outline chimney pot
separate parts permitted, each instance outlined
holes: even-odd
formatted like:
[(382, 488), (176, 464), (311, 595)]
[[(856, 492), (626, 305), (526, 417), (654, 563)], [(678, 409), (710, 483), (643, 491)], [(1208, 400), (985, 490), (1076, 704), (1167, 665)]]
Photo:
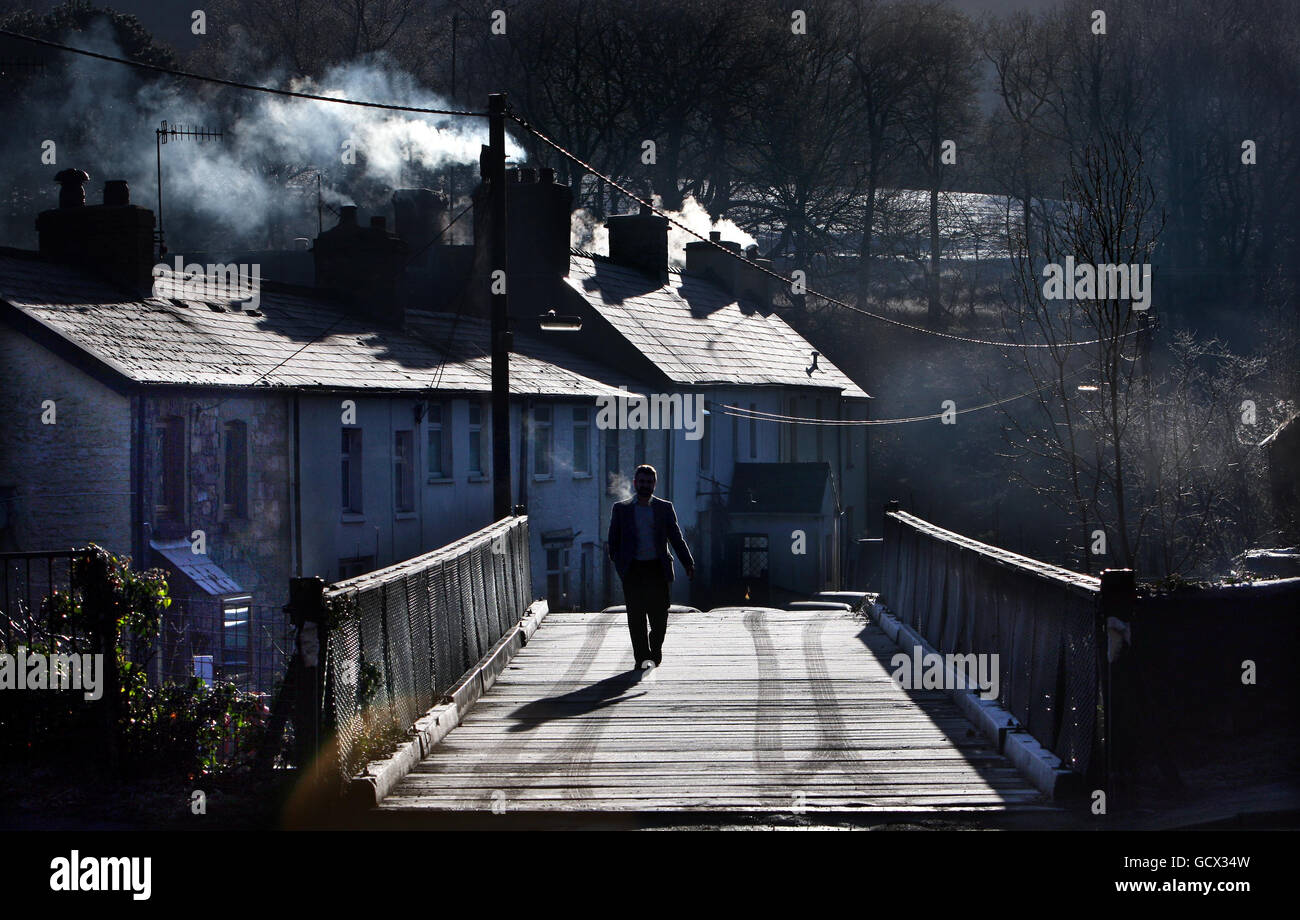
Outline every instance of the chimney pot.
[(716, 243), (721, 241), (721, 231), (709, 231), (709, 240)]
[(345, 205), (340, 208), (339, 225), (353, 226), (357, 226), (357, 206), (353, 205)]
[(653, 216), (654, 212), (650, 206), (645, 204), (641, 204), (639, 211), (640, 216), (645, 217)]
[(371, 216), (370, 223), (370, 227), (373, 229), (382, 230), (386, 230), (386, 217), (381, 215)]
[(103, 193), (104, 205), (118, 207), (130, 205), (129, 186), (127, 180), (107, 180), (104, 186)]
[(544, 183), (553, 184), (556, 180), (556, 173), (553, 168), (545, 167), (539, 170), (540, 181)]
[(518, 169), (518, 180), (523, 183), (536, 183), (536, 169), (526, 167), (522, 167)]
[(66, 169), (56, 174), (54, 181), (61, 185), (59, 203), (59, 207), (64, 209), (81, 207), (85, 206), (85, 198), (84, 183), (89, 181), (90, 175), (81, 169)]

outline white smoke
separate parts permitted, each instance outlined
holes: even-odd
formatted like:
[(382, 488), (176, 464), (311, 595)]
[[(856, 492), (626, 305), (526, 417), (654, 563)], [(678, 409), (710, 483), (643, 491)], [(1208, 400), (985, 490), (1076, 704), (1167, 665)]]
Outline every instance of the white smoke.
[(626, 500), (635, 494), (632, 481), (629, 477), (618, 472), (610, 472), (608, 476), (607, 493), (618, 500)]
[(609, 250), (608, 230), (603, 221), (595, 217), (588, 209), (580, 208), (572, 213), (570, 225), (571, 231), (571, 247), (599, 254), (608, 254)]
[[(664, 211), (664, 213), (706, 239), (710, 231), (720, 231), (722, 240), (740, 243), (742, 250), (757, 243), (756, 239), (730, 220), (713, 221), (706, 209), (691, 196), (687, 196), (680, 211)], [(668, 233), (668, 255), (670, 267), (681, 270), (685, 264), (685, 248), (688, 243), (696, 242), (698, 238), (689, 234), (674, 224), (670, 223)], [(655, 195), (654, 205), (659, 208), (662, 201)]]
[[(215, 240), (263, 245), (271, 235), (314, 235), (316, 176), (319, 172), (324, 202), (355, 202), (363, 194), (380, 203), (392, 188), (423, 183), (428, 171), (455, 164), (476, 165), (487, 136), (487, 118), (424, 115), (263, 94), (172, 78), (147, 79), (124, 65), (69, 55), (67, 69), (29, 88), (27, 103), (17, 123), (10, 125), (3, 147), (6, 163), (25, 164), (44, 138), (59, 142), (57, 167), (13, 169), (14, 184), (30, 182), (52, 201), (52, 172), (71, 166), (90, 172), (87, 203), (99, 203), (98, 188), (108, 178), (128, 179), (134, 203), (156, 208), (155, 130), (164, 119), (171, 126), (204, 127), (225, 132), (222, 140), (171, 140), (162, 149), (165, 229), (172, 249), (204, 243), (191, 237), (211, 235)], [(460, 108), (419, 86), (412, 77), (377, 57), (333, 68), (317, 80), (268, 76), (251, 82), (331, 97), (427, 108)], [(123, 55), (105, 21), (96, 21), (89, 29), (60, 37), (69, 45), (116, 56)], [(508, 137), (506, 153), (520, 163), (526, 157), (521, 147)]]
[[(690, 195), (685, 198), (681, 209), (677, 211), (664, 211), (660, 196), (654, 195), (651, 203), (662, 213), (706, 238), (710, 231), (719, 231), (723, 240), (741, 243), (742, 249), (756, 244), (755, 238), (730, 220), (713, 221), (706, 208)], [(571, 246), (606, 256), (609, 251), (608, 230), (603, 222), (586, 209), (579, 209), (573, 213), (571, 223)], [(685, 246), (699, 239), (670, 222), (668, 230), (668, 251), (669, 267), (680, 270), (685, 266)]]

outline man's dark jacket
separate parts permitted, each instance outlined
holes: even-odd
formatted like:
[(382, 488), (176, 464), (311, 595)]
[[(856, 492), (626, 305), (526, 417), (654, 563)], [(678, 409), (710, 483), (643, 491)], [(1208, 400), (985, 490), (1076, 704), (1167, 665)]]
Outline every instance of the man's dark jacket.
[[(672, 502), (652, 496), (650, 506), (654, 514), (654, 544), (657, 556), (663, 568), (666, 579), (670, 582), (675, 579), (674, 565), (667, 546), (670, 542), (678, 557), (689, 569), (694, 567), (693, 558), (680, 530)], [(621, 578), (625, 578), (632, 562), (636, 557), (637, 543), (635, 508), (637, 496), (614, 504), (608, 538), (609, 555)]]

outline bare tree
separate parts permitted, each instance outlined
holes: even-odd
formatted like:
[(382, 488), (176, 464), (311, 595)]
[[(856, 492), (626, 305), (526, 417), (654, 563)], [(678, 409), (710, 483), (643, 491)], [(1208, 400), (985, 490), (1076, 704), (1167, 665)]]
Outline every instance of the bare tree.
[(902, 124), (906, 98), (920, 64), (913, 39), (915, 25), (928, 9), (927, 5), (911, 2), (884, 4), (874, 2), (852, 5), (849, 11), (848, 55), (857, 76), (856, 87), (862, 109), (864, 152), (856, 162), (863, 168), (865, 187), (862, 203), (859, 280), (858, 287), (859, 301), (865, 304), (870, 296), (874, 235), (881, 182), (903, 150)]
[(852, 91), (854, 74), (845, 52), (844, 35), (838, 22), (825, 16), (814, 25), (818, 35), (777, 34), (768, 38), (770, 45), (764, 52), (768, 65), (761, 79), (750, 91), (736, 129), (739, 184), (737, 220), (749, 228), (773, 230), (781, 235), (773, 254), (789, 255), (792, 269), (808, 270), (816, 259), (834, 252), (836, 236), (847, 230), (862, 176), (852, 162), (861, 135), (860, 101)]
[(926, 8), (925, 15), (915, 21), (917, 56), (913, 79), (907, 95), (906, 112), (902, 125), (929, 194), (929, 227), (930, 251), (927, 269), (927, 321), (932, 328), (941, 326), (944, 320), (940, 279), (942, 248), (940, 232), (939, 198), (952, 164), (948, 158), (974, 120), (973, 106), (976, 83), (976, 53), (970, 21), (958, 11), (936, 4)]
[[(1105, 297), (1056, 299), (1023, 253), (1014, 254), (1020, 299), (1016, 331), (1049, 347), (1022, 349), (1025, 371), (1036, 390), (1031, 418), (1021, 417), (1011, 403), (1006, 404), (1007, 436), (1022, 479), (1057, 503), (1078, 526), (1081, 567), (1089, 571), (1093, 525), (1101, 526), (1113, 551), (1109, 557), (1124, 566), (1134, 565), (1151, 507), (1141, 501), (1141, 474), (1133, 469), (1142, 456), (1140, 417), (1149, 388), (1134, 375), (1150, 333), (1144, 327), (1139, 341), (1139, 316), (1130, 299), (1108, 289)], [(1148, 177), (1140, 144), (1132, 136), (1112, 131), (1085, 147), (1070, 171), (1057, 220), (1044, 225), (1045, 272), (1062, 266), (1067, 255), (1081, 265), (1146, 266), (1164, 221), (1154, 211), (1155, 195)], [(1080, 347), (1070, 343), (1095, 340), (1095, 345)]]

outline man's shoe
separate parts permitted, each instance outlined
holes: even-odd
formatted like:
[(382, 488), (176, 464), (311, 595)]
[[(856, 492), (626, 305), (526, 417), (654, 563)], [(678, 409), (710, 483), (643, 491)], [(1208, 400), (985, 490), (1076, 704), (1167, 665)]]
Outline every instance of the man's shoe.
[(647, 659), (642, 661), (640, 667), (644, 670), (652, 669), (656, 666), (654, 660)]

